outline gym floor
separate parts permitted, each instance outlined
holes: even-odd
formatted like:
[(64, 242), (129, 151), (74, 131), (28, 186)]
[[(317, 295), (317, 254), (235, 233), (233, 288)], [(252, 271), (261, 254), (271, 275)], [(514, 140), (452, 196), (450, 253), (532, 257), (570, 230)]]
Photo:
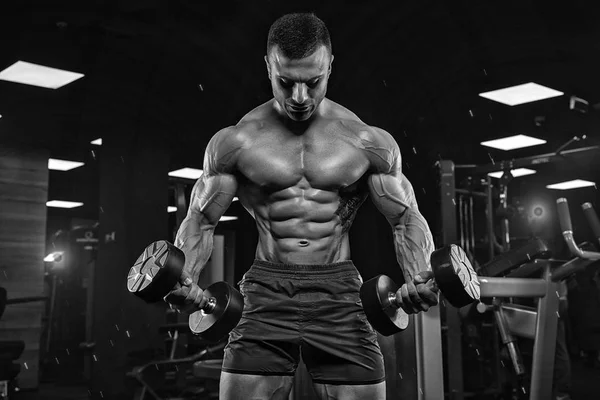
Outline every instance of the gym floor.
[(576, 358), (572, 358), (572, 400), (580, 400), (597, 398), (597, 393), (600, 393), (600, 369), (594, 369), (583, 365), (582, 359)]
[[(581, 359), (574, 358), (572, 361), (572, 400), (588, 400), (593, 398), (597, 398), (597, 393), (600, 393), (600, 369), (594, 369), (584, 366)], [(82, 386), (56, 385), (44, 383), (36, 392), (27, 392), (23, 391), (12, 396), (10, 400), (81, 400), (88, 399), (88, 388)]]

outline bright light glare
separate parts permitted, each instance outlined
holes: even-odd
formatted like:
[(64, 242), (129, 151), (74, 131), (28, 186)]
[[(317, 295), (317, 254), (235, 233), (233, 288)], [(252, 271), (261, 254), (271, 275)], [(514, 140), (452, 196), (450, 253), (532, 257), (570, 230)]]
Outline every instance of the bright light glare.
[(492, 91), (480, 93), (479, 96), (507, 105), (512, 106), (533, 102), (555, 97), (561, 96), (565, 93), (531, 82), (524, 84), (510, 87)]
[[(537, 173), (535, 172), (537, 171), (525, 168), (516, 168), (518, 169), (511, 170), (511, 173), (514, 178), (529, 175)], [(488, 173), (489, 176), (495, 178), (501, 178), (504, 172), (505, 171), (496, 171), (498, 172), (494, 172)]]
[(59, 252), (54, 252), (47, 255), (44, 259), (45, 262), (56, 262), (61, 260), (63, 255), (63, 252), (61, 251), (57, 251)]
[(587, 181), (585, 180), (577, 179), (575, 180), (567, 181), (549, 185), (545, 186), (549, 189), (562, 190), (567, 190), (586, 187), (595, 186), (594, 182)]
[(538, 145), (546, 143), (546, 141), (541, 139), (536, 138), (520, 134), (513, 136), (482, 142), (481, 141), (481, 145), (507, 151), (510, 150), (527, 147)]
[(62, 208), (66, 208), (68, 209), (83, 206), (84, 203), (80, 202), (76, 202), (57, 200), (51, 200), (46, 203), (47, 207)]
[(83, 77), (83, 74), (73, 72), (44, 66), (22, 61), (17, 62), (0, 72), (0, 80), (53, 89), (57, 89)]
[(102, 145), (102, 138), (97, 138), (99, 139), (96, 139), (90, 142), (92, 144), (100, 146)]
[(77, 168), (84, 165), (84, 163), (82, 162), (71, 161), (67, 160), (55, 159), (50, 158), (48, 162), (48, 167), (50, 170), (67, 171)]
[(177, 211), (177, 207), (175, 206), (168, 206), (167, 210), (169, 214), (170, 213), (175, 212)]
[(202, 175), (203, 171), (201, 169), (187, 168), (188, 167), (173, 171), (172, 171), (168, 173), (169, 176), (182, 178), (189, 179), (199, 179)]
[(239, 217), (231, 216), (222, 216), (219, 221), (224, 222), (224, 221), (228, 221), (237, 220), (238, 218)]

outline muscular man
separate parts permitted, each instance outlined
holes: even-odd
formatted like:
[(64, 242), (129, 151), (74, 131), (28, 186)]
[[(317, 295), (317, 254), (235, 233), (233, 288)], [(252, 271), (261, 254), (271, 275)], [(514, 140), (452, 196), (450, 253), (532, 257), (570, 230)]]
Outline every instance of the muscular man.
[(359, 296), (362, 280), (351, 260), (348, 232), (358, 208), (368, 195), (392, 225), (397, 259), (406, 281), (398, 293), (407, 312), (425, 311), (438, 302), (437, 295), (423, 285), (431, 277), (429, 259), (434, 247), (430, 231), (417, 206), (412, 186), (401, 171), (401, 153), (393, 137), (384, 130), (366, 125), (351, 111), (325, 97), (333, 60), (329, 33), (323, 22), (312, 14), (290, 14), (280, 18), (270, 28), (265, 59), (274, 98), (251, 111), (236, 125), (219, 131), (209, 142), (204, 159), (204, 173), (194, 186), (187, 216), (177, 234), (176, 244), (186, 255), (185, 271), (189, 277), (183, 280), (183, 286), (165, 298), (184, 312), (203, 306), (202, 291), (195, 284), (211, 253), (215, 226), (236, 195), (255, 220), (259, 235), (255, 261), (239, 284), (245, 300), (242, 320), (231, 333), (224, 355), (220, 386), (220, 399), (287, 399), (292, 387), (293, 376), (301, 355), (311, 375), (316, 391), (322, 399), (385, 399), (385, 376), (383, 359), (375, 333), (365, 317)]

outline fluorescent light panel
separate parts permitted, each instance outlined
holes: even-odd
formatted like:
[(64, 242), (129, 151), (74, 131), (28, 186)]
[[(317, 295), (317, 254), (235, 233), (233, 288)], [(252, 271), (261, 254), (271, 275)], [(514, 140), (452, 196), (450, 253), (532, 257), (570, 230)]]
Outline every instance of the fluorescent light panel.
[(498, 139), (482, 142), (481, 141), (481, 145), (507, 151), (515, 149), (529, 147), (539, 145), (546, 143), (546, 141), (544, 140), (520, 134), (521, 135), (517, 135)]
[(66, 208), (68, 209), (83, 206), (84, 203), (80, 202), (76, 202), (57, 200), (51, 200), (46, 203), (47, 207), (62, 208)]
[(92, 144), (100, 146), (102, 145), (102, 138), (97, 138), (99, 139), (96, 139), (90, 142)]
[(545, 186), (549, 189), (562, 190), (566, 190), (586, 187), (595, 186), (595, 183), (589, 181), (578, 179), (574, 179), (576, 180), (567, 181), (549, 185)]
[[(537, 173), (535, 172), (537, 171), (526, 168), (518, 168), (510, 171), (514, 178), (533, 174)], [(505, 171), (496, 171), (498, 172), (494, 172), (488, 173), (488, 175), (494, 178), (501, 178), (504, 172)]]
[(84, 165), (84, 163), (83, 162), (79, 162), (66, 160), (56, 159), (50, 158), (48, 162), (48, 167), (50, 170), (67, 171), (77, 168)]
[(73, 72), (44, 66), (22, 61), (17, 62), (0, 72), (0, 80), (53, 89), (57, 89), (85, 76), (82, 74)]
[(480, 93), (479, 96), (507, 105), (512, 106), (533, 102), (555, 97), (561, 96), (565, 93), (531, 82), (524, 84), (510, 87), (492, 91)]
[(172, 171), (168, 173), (169, 176), (182, 178), (189, 179), (197, 179), (201, 177), (203, 172), (201, 169), (187, 168), (188, 167), (173, 171)]

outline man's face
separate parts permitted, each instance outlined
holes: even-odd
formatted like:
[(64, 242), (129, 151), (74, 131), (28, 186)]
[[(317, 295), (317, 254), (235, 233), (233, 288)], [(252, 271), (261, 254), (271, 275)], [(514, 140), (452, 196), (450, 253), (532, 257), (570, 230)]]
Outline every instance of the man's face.
[(289, 118), (295, 121), (305, 121), (311, 117), (325, 96), (333, 58), (329, 53), (324, 45), (306, 58), (296, 60), (291, 60), (282, 55), (277, 46), (265, 58), (272, 86), (274, 98), (285, 112)]

